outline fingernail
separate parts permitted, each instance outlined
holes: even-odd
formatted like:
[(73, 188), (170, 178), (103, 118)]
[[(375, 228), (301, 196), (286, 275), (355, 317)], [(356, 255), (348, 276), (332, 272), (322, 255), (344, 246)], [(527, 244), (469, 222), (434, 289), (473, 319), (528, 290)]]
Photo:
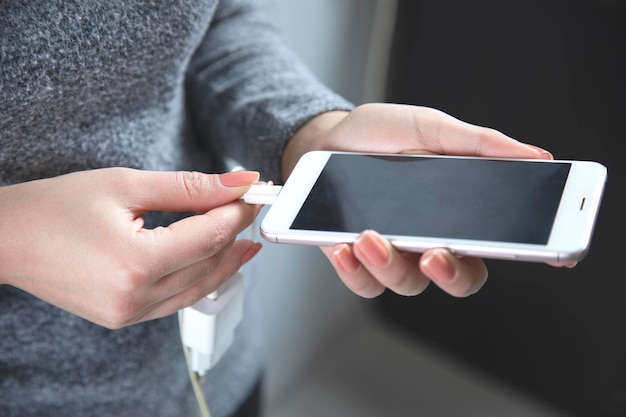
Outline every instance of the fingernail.
[(339, 245), (333, 253), (333, 257), (335, 261), (342, 270), (347, 273), (354, 273), (359, 269), (360, 265), (359, 261), (356, 259), (350, 250), (349, 246), (344, 244), (345, 245)]
[(259, 252), (262, 247), (261, 243), (256, 243), (252, 244), (251, 246), (243, 255), (240, 262), (242, 266), (246, 264), (248, 262)]
[(233, 172), (224, 173), (219, 175), (220, 182), (227, 187), (234, 187), (251, 185), (259, 180), (260, 174), (255, 171), (237, 171)]
[(370, 231), (366, 231), (361, 234), (357, 240), (356, 244), (358, 245), (359, 251), (372, 266), (379, 267), (386, 265), (389, 259), (389, 255), (387, 249), (374, 232)]
[(450, 281), (456, 276), (456, 269), (454, 265), (443, 250), (436, 249), (426, 253), (421, 259), (421, 269), (431, 278), (436, 278)]
[(534, 149), (540, 153), (541, 159), (552, 160), (554, 159), (553, 155), (548, 151), (544, 149), (531, 144), (525, 144), (528, 146)]

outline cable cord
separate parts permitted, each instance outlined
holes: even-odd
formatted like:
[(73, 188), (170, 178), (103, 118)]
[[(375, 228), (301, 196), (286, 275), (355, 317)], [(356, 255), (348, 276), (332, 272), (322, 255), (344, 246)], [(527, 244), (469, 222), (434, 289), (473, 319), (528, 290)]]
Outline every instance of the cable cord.
[[(193, 389), (202, 417), (212, 417), (208, 405), (201, 387), (200, 381), (197, 374), (193, 369), (191, 364), (190, 353), (190, 349), (182, 342), (182, 347), (184, 352), (186, 363), (189, 376)], [(182, 337), (183, 319), (183, 310), (178, 310), (178, 317), (179, 327)]]

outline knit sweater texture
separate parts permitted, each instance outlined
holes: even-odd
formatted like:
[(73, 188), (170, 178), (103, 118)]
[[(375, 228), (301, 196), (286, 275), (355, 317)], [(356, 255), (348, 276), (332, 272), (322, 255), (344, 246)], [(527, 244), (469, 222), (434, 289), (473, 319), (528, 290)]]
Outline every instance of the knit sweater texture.
[[(250, 2), (242, 0), (108, 1), (25, 0), (0, 2), (0, 186), (82, 170), (119, 166), (148, 170), (195, 170), (220, 173), (228, 168), (224, 161), (231, 158), (249, 169), (259, 170), (266, 180), (279, 180), (280, 155), (287, 139), (308, 119), (327, 110), (349, 109), (353, 106), (319, 83), (286, 47), (280, 33), (263, 19)], [(189, 383), (175, 315), (116, 330), (108, 330), (48, 304), (17, 288), (0, 285), (0, 416), (92, 416), (198, 416), (198, 408)], [(244, 320), (236, 330), (235, 341), (220, 363), (208, 373), (204, 388), (211, 411), (215, 417), (229, 416), (250, 391), (264, 367), (264, 349), (255, 280), (246, 279)], [(167, 224), (175, 217), (165, 214), (153, 217), (148, 225)]]

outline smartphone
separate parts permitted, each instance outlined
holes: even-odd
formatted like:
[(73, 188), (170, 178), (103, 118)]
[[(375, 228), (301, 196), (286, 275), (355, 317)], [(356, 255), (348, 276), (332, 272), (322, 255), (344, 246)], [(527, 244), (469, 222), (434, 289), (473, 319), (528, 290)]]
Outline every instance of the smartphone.
[(513, 159), (423, 155), (395, 155), (320, 151), (312, 151), (302, 157), (262, 220), (260, 234), (268, 241), (278, 243), (305, 244), (322, 246), (354, 241), (360, 232), (367, 229), (376, 230), (401, 251), (422, 252), (431, 248), (444, 247), (459, 255), (525, 261), (562, 263), (577, 262), (583, 259), (588, 251), (606, 180), (607, 168), (594, 161)]

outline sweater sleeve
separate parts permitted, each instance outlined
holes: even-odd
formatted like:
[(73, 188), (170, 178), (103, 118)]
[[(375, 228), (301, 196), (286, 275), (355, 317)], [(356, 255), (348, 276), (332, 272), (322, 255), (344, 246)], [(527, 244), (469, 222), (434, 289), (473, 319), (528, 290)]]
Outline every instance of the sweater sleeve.
[(300, 126), (313, 117), (324, 112), (334, 110), (351, 110), (353, 105), (326, 87), (302, 64), (294, 53), (288, 49), (281, 33), (264, 19), (260, 12), (247, 0), (221, 1), (211, 26), (191, 60), (186, 79), (187, 102), (191, 111), (192, 123), (197, 135), (210, 152), (225, 158), (232, 158), (247, 168), (259, 170), (265, 180), (280, 181), (280, 160), (285, 144)]

